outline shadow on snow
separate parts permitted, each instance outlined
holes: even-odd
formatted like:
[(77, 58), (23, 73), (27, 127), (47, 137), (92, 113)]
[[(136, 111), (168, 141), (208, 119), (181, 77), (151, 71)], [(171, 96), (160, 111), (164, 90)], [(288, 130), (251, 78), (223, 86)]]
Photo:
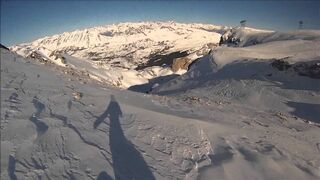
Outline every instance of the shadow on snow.
[(132, 86), (127, 89), (135, 92), (148, 93), (152, 90), (152, 87), (156, 84), (160, 85), (178, 77), (180, 75), (175, 74), (171, 74), (171, 75), (162, 76), (151, 79), (148, 83), (137, 85)]
[[(104, 113), (97, 118), (93, 125), (95, 129), (103, 122), (108, 118), (109, 120), (109, 144), (112, 156), (113, 167), (115, 178), (117, 180), (129, 179), (130, 180), (136, 179), (137, 180), (150, 180), (155, 179), (147, 164), (138, 150), (136, 150), (134, 146), (131, 142), (127, 140), (123, 132), (120, 122), (120, 117), (122, 116), (122, 112), (120, 107), (118, 103), (113, 95), (111, 95), (111, 100), (107, 108)], [(106, 179), (110, 177), (104, 170), (99, 175), (99, 177), (106, 177)]]
[(317, 123), (320, 123), (320, 104), (315, 104), (305, 103), (289, 101), (286, 103), (289, 107), (293, 107), (295, 109), (292, 113), (292, 114), (301, 118), (304, 119)]

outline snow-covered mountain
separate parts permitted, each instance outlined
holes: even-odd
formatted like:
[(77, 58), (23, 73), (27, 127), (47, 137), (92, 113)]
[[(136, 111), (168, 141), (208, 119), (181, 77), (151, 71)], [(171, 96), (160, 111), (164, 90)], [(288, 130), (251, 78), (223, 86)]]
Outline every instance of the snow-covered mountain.
[[(90, 61), (64, 54), (69, 68), (49, 64), (45, 65), (1, 48), (1, 179), (130, 179), (196, 179), (205, 180), (218, 179), (225, 180), (270, 179), (311, 180), (320, 179), (320, 136), (319, 129), (320, 85), (318, 77), (319, 69), (319, 42), (318, 38), (300, 39), (296, 36), (294, 40), (286, 40), (267, 42), (245, 47), (232, 47), (222, 46), (214, 49), (208, 54), (192, 63), (188, 72), (154, 88), (153, 93), (165, 95), (144, 94), (115, 88), (90, 78), (94, 73), (98, 78), (106, 74), (105, 69), (91, 65)], [(42, 53), (31, 54), (38, 59), (44, 58)], [(89, 78), (85, 70), (90, 72)]]
[[(85, 62), (85, 67), (99, 69), (102, 73), (97, 74), (89, 71), (91, 75), (110, 84), (124, 88), (134, 85), (146, 83), (150, 79), (157, 77), (176, 73), (180, 74), (186, 71), (187, 64), (209, 52), (209, 50), (216, 46), (222, 33), (229, 29), (228, 27), (205, 24), (186, 24), (171, 22), (142, 22), (140, 23), (123, 23), (67, 32), (49, 37), (42, 38), (30, 43), (22, 44), (10, 47), (11, 50), (25, 57), (37, 58), (43, 61), (49, 61), (63, 66), (68, 65), (78, 69), (81, 67), (76, 67), (73, 60)], [(183, 67), (179, 66), (182, 60)], [(172, 69), (174, 62), (177, 65)]]
[[(223, 180), (272, 179), (314, 180), (320, 178), (320, 38), (320, 30), (302, 30), (287, 32), (279, 32), (247, 28), (232, 28), (201, 24), (185, 24), (170, 22), (144, 22), (142, 23), (124, 23), (69, 32), (10, 47), (11, 51), (1, 46), (1, 179), (138, 179), (197, 179), (204, 180), (219, 179)], [(133, 91), (120, 90), (114, 86), (128, 88)], [(150, 94), (137, 93), (132, 91), (147, 92)]]

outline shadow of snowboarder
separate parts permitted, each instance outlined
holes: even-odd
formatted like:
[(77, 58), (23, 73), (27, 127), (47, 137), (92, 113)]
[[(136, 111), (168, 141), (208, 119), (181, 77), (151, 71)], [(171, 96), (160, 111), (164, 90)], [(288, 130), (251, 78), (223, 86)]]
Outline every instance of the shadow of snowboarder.
[(128, 141), (124, 135), (119, 119), (122, 115), (122, 110), (112, 94), (111, 96), (111, 100), (107, 108), (103, 114), (97, 118), (93, 125), (95, 129), (108, 117), (110, 121), (109, 126), (110, 129), (109, 132), (109, 142), (110, 148), (112, 155), (112, 159), (115, 178), (117, 180), (151, 180), (155, 179), (147, 164), (144, 160), (142, 156), (139, 152), (130, 141)]

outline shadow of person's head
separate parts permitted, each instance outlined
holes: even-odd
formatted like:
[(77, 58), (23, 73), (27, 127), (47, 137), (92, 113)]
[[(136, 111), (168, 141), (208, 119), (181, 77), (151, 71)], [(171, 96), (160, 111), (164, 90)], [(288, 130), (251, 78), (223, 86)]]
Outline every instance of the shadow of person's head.
[(103, 171), (101, 172), (100, 172), (96, 180), (112, 180), (111, 176), (108, 175), (107, 172)]
[(113, 102), (111, 101), (116, 102), (116, 100), (114, 95), (110, 95), (110, 102)]

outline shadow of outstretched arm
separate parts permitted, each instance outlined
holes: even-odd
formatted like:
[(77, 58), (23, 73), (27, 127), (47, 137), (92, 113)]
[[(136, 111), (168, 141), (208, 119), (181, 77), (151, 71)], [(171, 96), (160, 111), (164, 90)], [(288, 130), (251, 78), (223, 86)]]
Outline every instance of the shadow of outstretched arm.
[(97, 118), (93, 125), (94, 129), (96, 129), (103, 121), (104, 123), (104, 120), (108, 117), (108, 113), (106, 110), (104, 113)]

